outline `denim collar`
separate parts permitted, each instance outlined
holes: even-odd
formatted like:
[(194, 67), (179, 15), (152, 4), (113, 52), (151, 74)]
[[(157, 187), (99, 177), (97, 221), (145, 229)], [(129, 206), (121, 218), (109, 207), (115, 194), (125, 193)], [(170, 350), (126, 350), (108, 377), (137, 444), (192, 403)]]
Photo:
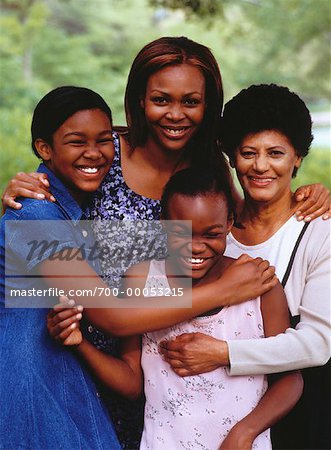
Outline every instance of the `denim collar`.
[(48, 179), (51, 187), (51, 191), (60, 207), (64, 210), (69, 217), (74, 223), (75, 226), (82, 218), (86, 219), (85, 213), (81, 207), (72, 196), (69, 192), (65, 185), (60, 180), (43, 162), (38, 166), (37, 172), (44, 173), (48, 175)]

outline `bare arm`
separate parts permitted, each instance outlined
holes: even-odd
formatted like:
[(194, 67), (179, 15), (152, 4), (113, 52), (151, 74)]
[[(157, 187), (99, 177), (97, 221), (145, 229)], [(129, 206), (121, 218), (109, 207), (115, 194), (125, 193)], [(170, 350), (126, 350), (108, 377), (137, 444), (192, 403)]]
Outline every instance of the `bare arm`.
[[(196, 316), (217, 306), (238, 303), (268, 290), (278, 281), (273, 278), (274, 268), (265, 269), (269, 265), (259, 258), (252, 260), (245, 255), (240, 258), (227, 269), (219, 280), (206, 286), (198, 287), (187, 293), (188, 299), (192, 296), (192, 307), (176, 308), (176, 297), (158, 297), (151, 299), (134, 298), (123, 300), (110, 295), (95, 296), (91, 295), (77, 298), (73, 297), (76, 301), (84, 306), (87, 318), (97, 327), (107, 333), (119, 336), (128, 336), (164, 328)], [(52, 260), (45, 260), (39, 265), (40, 273), (49, 285), (73, 294), (79, 290), (105, 292), (110, 289), (96, 274), (86, 261), (81, 261), (79, 254), (75, 261), (56, 261), (53, 255)], [(170, 305), (168, 309), (164, 307), (165, 302)], [(56, 273), (57, 277), (50, 277)], [(136, 306), (139, 299), (139, 308)]]
[(92, 372), (102, 384), (120, 394), (130, 399), (138, 398), (142, 391), (142, 383), (143, 377), (140, 363), (141, 349), (139, 336), (130, 336), (132, 337), (122, 338), (121, 345), (121, 354), (120, 358), (116, 358), (99, 350), (84, 338), (80, 344), (73, 349), (88, 365)]
[[(220, 447), (223, 450), (236, 448), (237, 450), (250, 449), (254, 440), (258, 435), (281, 419), (292, 409), (299, 399), (302, 393), (303, 387), (303, 381), (299, 372), (288, 372), (278, 375), (276, 380), (270, 386), (254, 410), (235, 425), (231, 430), (229, 434)], [(290, 326), (288, 309), (285, 295), (280, 283), (274, 288), (262, 297), (261, 302), (261, 309), (263, 317), (265, 334), (266, 337), (273, 336), (283, 332)]]
[[(134, 336), (121, 339), (121, 347), (120, 358), (114, 357), (99, 350), (93, 345), (85, 339), (80, 330), (79, 322), (82, 317), (82, 313), (83, 309), (81, 305), (68, 307), (68, 303), (62, 303), (55, 306), (53, 310), (49, 311), (47, 318), (47, 327), (50, 334), (60, 345), (69, 346), (87, 365), (92, 373), (103, 385), (116, 392), (130, 399), (135, 399), (142, 393), (142, 382), (143, 378), (140, 361), (141, 353), (140, 336)], [(58, 321), (60, 315), (63, 320)], [(55, 332), (60, 329), (60, 333)]]

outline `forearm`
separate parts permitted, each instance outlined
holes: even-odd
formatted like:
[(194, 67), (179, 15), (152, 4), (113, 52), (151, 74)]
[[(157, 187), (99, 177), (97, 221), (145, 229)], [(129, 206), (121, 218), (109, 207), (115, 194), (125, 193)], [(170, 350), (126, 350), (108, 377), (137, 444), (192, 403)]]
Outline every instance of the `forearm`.
[(96, 378), (104, 385), (110, 389), (122, 395), (131, 399), (137, 398), (142, 393), (142, 374), (140, 370), (135, 370), (125, 361), (114, 357), (99, 350), (90, 343), (83, 337), (82, 343), (75, 347), (73, 347), (74, 351), (82, 358)]
[[(212, 284), (193, 289), (186, 288), (182, 297), (169, 296), (163, 297), (143, 298), (143, 288), (139, 289), (142, 297), (133, 297), (120, 299), (113, 295), (112, 291), (95, 273), (86, 263), (74, 264), (64, 261), (54, 269), (51, 262), (44, 261), (40, 270), (49, 285), (62, 290), (84, 307), (86, 317), (98, 328), (106, 333), (118, 336), (130, 336), (164, 328), (194, 317), (204, 312), (229, 303), (235, 291), (230, 282), (219, 280), (217, 290)], [(76, 298), (74, 294), (79, 291), (87, 294)], [(186, 306), (178, 308), (178, 299)], [(57, 273), (58, 277), (49, 277), (52, 273)], [(220, 294), (216, 293), (219, 288)]]
[(243, 436), (247, 436), (253, 442), (256, 437), (264, 431), (279, 421), (288, 414), (298, 401), (302, 394), (303, 388), (303, 381), (299, 372), (292, 372), (283, 375), (274, 382), (268, 389), (254, 410), (240, 421), (234, 428), (233, 432), (237, 432)]
[[(215, 295), (215, 289), (210, 285), (195, 288), (189, 292), (184, 293), (187, 297), (184, 301), (189, 305), (184, 308), (179, 308), (175, 306), (176, 298), (166, 297), (162, 297), (148, 298), (144, 303), (152, 306), (140, 308), (135, 307), (137, 303), (142, 304), (143, 300), (140, 299), (134, 300), (121, 299), (121, 303), (128, 306), (124, 308), (107, 308), (99, 309), (89, 308), (85, 309), (85, 313), (89, 320), (100, 329), (117, 336), (128, 336), (156, 330), (162, 329), (195, 317), (208, 310), (228, 304), (231, 294), (231, 290), (225, 287), (219, 295)], [(165, 308), (165, 303), (170, 306)]]
[(324, 320), (313, 324), (302, 322), (299, 329), (289, 329), (284, 333), (264, 339), (246, 340), (231, 340), (227, 341), (229, 352), (230, 366), (229, 375), (256, 375), (268, 373), (274, 373), (311, 367), (324, 365), (330, 357), (330, 327)]
[[(128, 336), (161, 329), (192, 318), (217, 307), (241, 302), (254, 297), (267, 290), (275, 283), (273, 276), (274, 270), (268, 267), (268, 263), (259, 258), (252, 260), (248, 257), (243, 256), (229, 266), (219, 279), (212, 283), (192, 289), (188, 287), (183, 291), (183, 296), (179, 298), (174, 296), (162, 297), (144, 298), (141, 284), (139, 290), (141, 296), (128, 299), (119, 299), (112, 294), (112, 290), (102, 281), (88, 264), (82, 259), (78, 259), (79, 255), (75, 261), (44, 260), (39, 267), (40, 273), (45, 278), (45, 282), (51, 286), (62, 290), (84, 307), (86, 316), (97, 327), (107, 333), (119, 336)], [(85, 293), (85, 295), (80, 294), (75, 298), (75, 292)], [(177, 307), (180, 299), (183, 306)], [(51, 275), (56, 273), (56, 277)]]

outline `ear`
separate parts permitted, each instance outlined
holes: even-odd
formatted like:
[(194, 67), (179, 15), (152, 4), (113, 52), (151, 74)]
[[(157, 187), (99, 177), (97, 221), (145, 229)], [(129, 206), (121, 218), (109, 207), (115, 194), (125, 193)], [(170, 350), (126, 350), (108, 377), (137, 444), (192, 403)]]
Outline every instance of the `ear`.
[(141, 97), (139, 101), (140, 105), (141, 108), (144, 109), (145, 109), (145, 101), (143, 97)]
[(52, 149), (50, 145), (42, 139), (38, 138), (34, 143), (36, 149), (39, 155), (44, 161), (48, 161), (51, 159), (52, 153)]
[(228, 217), (227, 224), (227, 230), (226, 232), (228, 235), (231, 230), (233, 226), (234, 222), (234, 218), (232, 214), (230, 214), (232, 215)]
[(297, 155), (295, 165), (296, 168), (299, 169), (301, 165), (303, 158), (301, 156)]

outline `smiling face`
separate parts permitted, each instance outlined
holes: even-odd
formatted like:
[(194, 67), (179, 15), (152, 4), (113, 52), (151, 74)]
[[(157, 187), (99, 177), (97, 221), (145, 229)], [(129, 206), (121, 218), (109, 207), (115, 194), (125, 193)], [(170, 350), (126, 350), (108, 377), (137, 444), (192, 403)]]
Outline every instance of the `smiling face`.
[(94, 192), (98, 187), (109, 170), (114, 156), (114, 148), (112, 134), (112, 128), (109, 117), (102, 111), (97, 109), (78, 111), (70, 117), (58, 128), (53, 135), (53, 143), (51, 145), (40, 139), (35, 142), (36, 149), (47, 166), (68, 188), (73, 197), (81, 204), (87, 193)]
[(178, 150), (182, 150), (187, 144), (197, 131), (203, 119), (206, 105), (205, 100), (205, 80), (201, 71), (195, 67), (187, 64), (180, 64), (182, 65), (169, 66), (151, 75), (148, 79), (145, 96), (141, 101), (141, 105), (144, 109), (145, 113), (145, 117), (151, 134), (151, 138), (160, 146), (169, 151)]
[[(167, 219), (173, 222), (167, 222), (168, 232), (168, 240), (169, 250), (173, 264), (183, 275), (191, 277), (196, 281), (204, 277), (221, 260), (226, 247), (226, 237), (231, 228), (233, 222), (228, 217), (228, 209), (226, 201), (223, 194), (211, 194), (199, 195), (195, 197), (191, 197), (180, 194), (174, 194), (169, 200), (167, 208)], [(192, 221), (192, 229), (184, 223), (179, 221)]]
[(291, 197), (291, 182), (293, 170), (300, 167), (302, 158), (298, 156), (294, 148), (286, 136), (281, 132), (274, 130), (267, 130), (261, 132), (247, 135), (236, 150), (233, 164), (236, 170), (237, 176), (246, 196), (251, 199), (257, 202), (274, 202), (283, 197)]

